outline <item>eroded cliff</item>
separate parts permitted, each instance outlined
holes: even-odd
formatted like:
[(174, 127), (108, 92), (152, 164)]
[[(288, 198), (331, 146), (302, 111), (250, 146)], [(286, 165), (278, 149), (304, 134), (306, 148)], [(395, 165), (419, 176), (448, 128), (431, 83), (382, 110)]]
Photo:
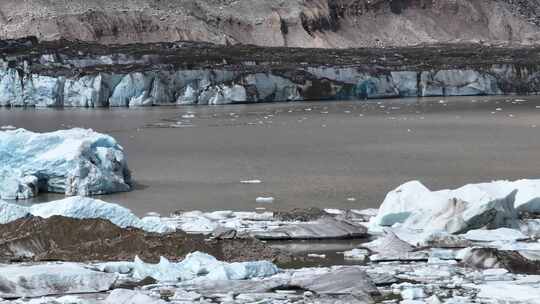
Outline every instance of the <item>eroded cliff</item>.
[(253, 44), (263, 46), (315, 47), (336, 48), (376, 46), (403, 46), (424, 43), (486, 42), (490, 43), (533, 44), (540, 40), (539, 22), (540, 0), (50, 0), (49, 0), (0, 0), (0, 39), (25, 37), (31, 35), (43, 40), (69, 39), (105, 43), (161, 42), (185, 40), (210, 42), (221, 44)]

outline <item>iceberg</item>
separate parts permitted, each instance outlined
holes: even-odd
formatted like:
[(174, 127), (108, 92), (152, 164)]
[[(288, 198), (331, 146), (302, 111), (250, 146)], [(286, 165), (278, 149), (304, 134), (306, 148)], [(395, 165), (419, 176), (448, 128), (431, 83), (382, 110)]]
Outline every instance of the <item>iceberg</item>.
[(130, 227), (142, 229), (148, 232), (164, 233), (176, 231), (174, 227), (160, 221), (158, 217), (144, 218), (142, 219), (133, 214), (130, 210), (117, 204), (109, 203), (96, 199), (78, 196), (74, 196), (65, 199), (34, 205), (27, 207), (9, 203), (0, 200), (0, 224), (4, 224), (29, 215), (45, 218), (56, 216), (61, 216), (79, 219), (105, 219), (122, 228), (126, 228)]
[(131, 179), (123, 149), (112, 137), (89, 130), (76, 128), (48, 133), (36, 133), (23, 129), (0, 131), (0, 199), (26, 199), (37, 195), (39, 191), (62, 193), (69, 195), (91, 195), (127, 191), (131, 190)]
[(518, 228), (517, 211), (534, 213), (540, 211), (540, 180), (519, 180), (514, 182), (508, 181), (495, 181), (490, 183), (470, 184), (454, 190), (446, 190), (432, 191), (417, 181), (408, 182), (388, 193), (376, 217), (372, 219), (370, 227), (374, 230), (378, 227), (399, 224), (403, 227), (427, 231), (445, 231), (449, 233), (464, 233), (469, 230), (485, 227), (492, 229), (505, 227)]

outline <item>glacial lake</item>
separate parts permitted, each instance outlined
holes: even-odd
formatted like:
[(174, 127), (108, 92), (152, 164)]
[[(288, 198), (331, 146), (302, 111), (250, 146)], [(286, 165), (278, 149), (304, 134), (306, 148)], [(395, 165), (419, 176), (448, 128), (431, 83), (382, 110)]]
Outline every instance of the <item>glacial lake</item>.
[[(416, 179), (433, 189), (461, 186), (466, 183), (501, 179), (540, 178), (540, 96), (503, 96), (499, 97), (464, 97), (325, 102), (300, 102), (240, 105), (97, 109), (68, 109), (0, 108), (0, 125), (12, 125), (40, 132), (73, 127), (91, 128), (114, 136), (125, 148), (136, 185), (133, 192), (102, 196), (98, 198), (127, 206), (140, 215), (153, 211), (166, 215), (175, 210), (252, 210), (256, 208), (285, 209), (314, 207), (327, 208), (359, 208), (378, 207), (388, 191), (407, 181)], [(61, 199), (62, 195), (47, 194), (22, 204)], [(275, 203), (265, 204), (254, 202), (258, 196), (275, 196)], [(257, 179), (263, 182), (258, 184), (245, 184), (240, 181)]]

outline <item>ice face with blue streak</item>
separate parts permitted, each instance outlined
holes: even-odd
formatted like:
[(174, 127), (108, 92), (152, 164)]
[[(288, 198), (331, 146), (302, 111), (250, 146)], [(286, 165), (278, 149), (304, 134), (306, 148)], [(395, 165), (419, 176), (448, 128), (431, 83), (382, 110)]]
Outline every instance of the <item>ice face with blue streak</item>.
[(36, 133), (23, 129), (0, 131), (0, 199), (24, 199), (35, 196), (40, 192), (64, 193), (68, 195), (79, 195), (83, 196), (127, 191), (131, 190), (131, 178), (123, 148), (110, 136), (98, 133), (92, 130), (75, 128), (48, 133)]

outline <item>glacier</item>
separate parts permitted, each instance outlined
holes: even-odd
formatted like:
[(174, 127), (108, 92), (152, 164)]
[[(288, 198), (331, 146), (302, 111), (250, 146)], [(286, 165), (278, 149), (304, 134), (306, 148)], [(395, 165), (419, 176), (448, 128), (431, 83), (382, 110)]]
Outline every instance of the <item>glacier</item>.
[(46, 133), (37, 133), (22, 129), (0, 131), (0, 199), (25, 199), (35, 196), (40, 192), (64, 193), (68, 195), (92, 195), (126, 191), (131, 190), (131, 176), (123, 149), (113, 137), (87, 129), (77, 128)]
[[(387, 68), (368, 72), (359, 67), (329, 66), (296, 67), (285, 73), (271, 70), (263, 72), (256, 69), (238, 70), (223, 67), (166, 69), (158, 71), (94, 71), (80, 75), (43, 75), (38, 72), (32, 72), (32, 62), (24, 61), (13, 66), (0, 58), (0, 106), (67, 107), (134, 107), (168, 105), (213, 105), (243, 103), (317, 100), (366, 99), (441, 96), (475, 96), (526, 93), (536, 93), (540, 90), (535, 81), (540, 77), (536, 70), (520, 68), (513, 64), (495, 65), (472, 69), (436, 69), (421, 71)], [(90, 65), (111, 67), (110, 56), (104, 56)]]

